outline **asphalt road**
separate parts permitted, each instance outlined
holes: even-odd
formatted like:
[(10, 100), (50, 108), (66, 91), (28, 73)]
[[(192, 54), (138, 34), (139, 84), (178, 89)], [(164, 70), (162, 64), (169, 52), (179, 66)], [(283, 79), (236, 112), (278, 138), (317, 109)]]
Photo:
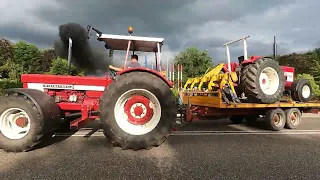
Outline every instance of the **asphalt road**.
[(320, 179), (320, 116), (304, 117), (301, 127), (297, 130), (287, 130), (280, 132), (272, 132), (261, 129), (261, 122), (253, 127), (231, 124), (229, 120), (222, 120), (197, 123), (181, 128), (170, 136), (166, 142), (159, 147), (146, 151), (125, 151), (111, 147), (103, 136), (101, 132), (96, 132), (89, 136), (90, 130), (82, 130), (71, 136), (60, 132), (51, 140), (47, 142), (47, 146), (25, 153), (14, 154), (0, 151), (0, 180), (29, 179), (108, 179), (112, 180), (119, 179), (225, 179), (300, 179)]

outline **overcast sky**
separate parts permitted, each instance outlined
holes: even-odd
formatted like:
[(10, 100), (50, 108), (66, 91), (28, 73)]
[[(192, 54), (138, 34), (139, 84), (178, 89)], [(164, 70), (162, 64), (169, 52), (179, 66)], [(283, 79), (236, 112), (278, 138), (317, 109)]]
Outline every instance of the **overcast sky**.
[[(78, 23), (86, 27), (89, 23), (105, 33), (120, 34), (126, 34), (128, 25), (134, 26), (134, 35), (161, 37), (165, 38), (164, 53), (163, 57), (170, 57), (188, 47), (194, 46), (209, 51), (215, 62), (225, 61), (225, 50), (222, 44), (228, 41), (249, 35), (248, 50), (250, 55), (265, 55), (272, 54), (273, 35), (277, 37), (278, 45), (278, 52), (282, 54), (293, 52), (307, 51), (320, 45), (320, 25), (316, 19), (320, 14), (320, 1), (314, 0), (191, 0), (134, 0), (136, 2), (125, 0), (21, 0), (1, 0), (0, 6), (1, 14), (0, 23), (0, 35), (15, 42), (21, 40), (34, 44), (41, 48), (52, 47), (54, 42), (58, 37), (58, 25), (70, 22)], [(231, 51), (233, 58), (242, 55), (242, 45), (233, 45)]]

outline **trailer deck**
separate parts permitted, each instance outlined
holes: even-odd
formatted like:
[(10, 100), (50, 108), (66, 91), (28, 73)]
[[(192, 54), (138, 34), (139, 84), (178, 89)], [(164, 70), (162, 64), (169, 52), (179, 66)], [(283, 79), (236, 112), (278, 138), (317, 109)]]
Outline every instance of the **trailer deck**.
[(216, 91), (207, 92), (195, 91), (185, 91), (181, 97), (184, 107), (182, 108), (183, 116), (181, 119), (184, 122), (190, 122), (196, 120), (204, 120), (213, 119), (228, 118), (235, 123), (241, 123), (245, 120), (251, 123), (261, 116), (265, 116), (266, 128), (268, 129), (278, 131), (284, 128), (295, 129), (300, 125), (302, 113), (311, 112), (314, 110), (320, 109), (320, 103), (314, 102), (297, 102), (286, 96), (281, 97), (280, 101), (272, 104), (252, 103), (247, 103), (243, 100), (241, 103), (227, 102), (224, 101), (223, 94), (220, 90)]
[(286, 99), (284, 98), (280, 101), (276, 103), (270, 104), (266, 104), (246, 103), (232, 103), (234, 102), (229, 103), (223, 102), (222, 99), (220, 92), (218, 96), (202, 96), (184, 95), (182, 99), (184, 105), (193, 105), (209, 107), (214, 108), (241, 108), (239, 109), (246, 108), (290, 108), (288, 107), (293, 108), (293, 107), (298, 108), (320, 108), (320, 103), (312, 102), (304, 103), (300, 102), (296, 102), (290, 99)]

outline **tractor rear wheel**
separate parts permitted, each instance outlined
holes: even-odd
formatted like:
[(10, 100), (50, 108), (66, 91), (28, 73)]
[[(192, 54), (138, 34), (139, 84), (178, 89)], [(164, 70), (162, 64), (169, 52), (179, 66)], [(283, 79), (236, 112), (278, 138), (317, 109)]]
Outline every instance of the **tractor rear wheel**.
[(167, 83), (157, 76), (147, 72), (140, 72), (134, 71), (118, 76), (106, 89), (100, 101), (100, 119), (103, 126), (104, 132), (105, 135), (114, 146), (120, 147), (123, 149), (131, 149), (135, 150), (144, 149), (149, 149), (153, 147), (162, 144), (169, 135), (173, 128), (173, 124), (176, 119), (176, 104), (175, 99), (171, 90)]
[(284, 73), (281, 68), (281, 67), (277, 62), (270, 58), (259, 58), (255, 63), (247, 65), (249, 67), (244, 67), (241, 75), (241, 79), (243, 84), (242, 88), (249, 102), (258, 103), (264, 103), (268, 104), (278, 102), (284, 91), (285, 79)]

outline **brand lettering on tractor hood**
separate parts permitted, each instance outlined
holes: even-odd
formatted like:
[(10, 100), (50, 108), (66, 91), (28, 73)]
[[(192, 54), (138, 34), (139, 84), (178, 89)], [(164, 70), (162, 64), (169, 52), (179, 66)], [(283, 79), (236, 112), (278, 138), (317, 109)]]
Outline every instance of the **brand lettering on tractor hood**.
[(43, 84), (43, 88), (52, 89), (73, 89), (73, 85), (69, 85), (57, 84)]

